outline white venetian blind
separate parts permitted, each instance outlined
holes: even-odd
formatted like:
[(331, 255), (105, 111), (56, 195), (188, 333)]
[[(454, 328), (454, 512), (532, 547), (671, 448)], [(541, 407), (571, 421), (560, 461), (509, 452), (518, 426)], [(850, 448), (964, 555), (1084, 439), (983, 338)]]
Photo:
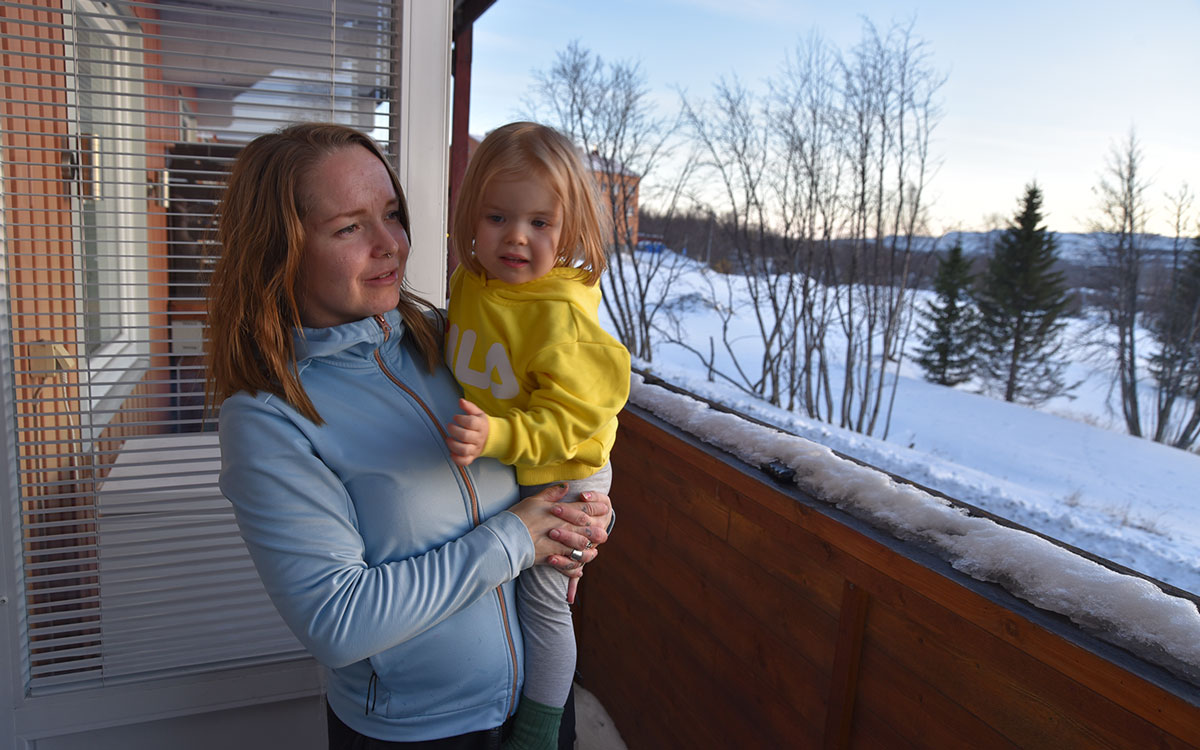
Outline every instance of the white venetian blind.
[(19, 495), (4, 506), (19, 519), (21, 538), (15, 563), (20, 573), (25, 686), (30, 693), (295, 658), (301, 651), (265, 596), (216, 481), (219, 464), (214, 417), (203, 410), (204, 293), (218, 252), (211, 230), (225, 171), (245, 141), (297, 120), (335, 120), (372, 133), (385, 144), (395, 143), (397, 25), (393, 3), (362, 0), (267, 2), (37, 0), (0, 2), (3, 26), (2, 147), (4, 325), (12, 348), (0, 354), (11, 363), (13, 415)]

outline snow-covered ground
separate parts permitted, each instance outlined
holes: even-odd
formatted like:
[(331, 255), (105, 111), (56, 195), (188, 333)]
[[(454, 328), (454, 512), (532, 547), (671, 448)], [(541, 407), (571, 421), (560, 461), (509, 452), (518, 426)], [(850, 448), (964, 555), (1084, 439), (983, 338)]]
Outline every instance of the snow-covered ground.
[[(1120, 576), (1077, 556), (1061, 557), (1058, 549), (1029, 534), (1015, 535), (981, 518), (968, 520), (931, 495), (898, 487), (885, 478), (858, 475), (824, 448), (843, 453), (1190, 592), (1200, 592), (1200, 455), (1122, 434), (1105, 402), (1110, 388), (1102, 365), (1084, 361), (1072, 365), (1072, 375), (1083, 382), (1073, 399), (1059, 399), (1037, 409), (923, 381), (916, 366), (903, 366), (887, 441), (869, 437), (756, 401), (721, 380), (710, 382), (694, 354), (661, 340), (655, 347), (652, 363), (634, 362), (636, 366), (695, 393), (775, 425), (808, 441), (773, 443), (774, 438), (740, 435), (730, 442), (727, 430), (739, 430), (695, 402), (678, 402), (661, 389), (637, 384), (632, 400), (664, 414), (675, 414), (713, 442), (735, 452), (750, 450), (749, 460), (779, 459), (795, 468), (806, 489), (907, 536), (935, 544), (958, 567), (984, 580), (1006, 580), (1018, 595), (1126, 640), (1157, 643), (1200, 675), (1200, 616), (1192, 602), (1171, 597), (1137, 579)], [(707, 352), (709, 335), (720, 344), (720, 321), (706, 305), (677, 306), (689, 341)], [(671, 283), (671, 295), (683, 296), (705, 288), (698, 267), (683, 259), (688, 271)], [(749, 319), (738, 345), (753, 350)], [(1066, 335), (1081, 339), (1080, 329)]]

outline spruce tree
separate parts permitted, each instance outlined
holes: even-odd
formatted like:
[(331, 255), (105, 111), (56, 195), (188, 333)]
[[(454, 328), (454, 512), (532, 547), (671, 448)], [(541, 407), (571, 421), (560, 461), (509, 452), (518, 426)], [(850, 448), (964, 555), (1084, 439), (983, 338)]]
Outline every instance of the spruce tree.
[(1188, 448), (1200, 437), (1200, 237), (1197, 237), (1173, 276), (1171, 291), (1161, 311), (1154, 317), (1150, 326), (1158, 345), (1157, 351), (1151, 355), (1149, 368), (1158, 385), (1158, 423), (1154, 439), (1163, 442), (1169, 442), (1177, 447)]
[(1064, 315), (1070, 299), (1063, 273), (1055, 270), (1057, 250), (1053, 235), (1042, 225), (1042, 193), (1034, 182), (1026, 187), (1016, 216), (995, 244), (976, 297), (980, 317), (979, 372), (990, 389), (1002, 394), (1005, 401), (1038, 404), (1071, 390), (1063, 379), (1068, 361), (1061, 355), (1062, 342), (1059, 335), (1065, 324)]
[(1173, 279), (1173, 289), (1162, 311), (1152, 327), (1158, 340), (1163, 343), (1165, 349), (1171, 350), (1177, 360), (1196, 378), (1200, 378), (1200, 237), (1196, 237)]
[(956, 242), (946, 255), (940, 259), (933, 285), (937, 298), (928, 302), (918, 326), (923, 333), (916, 360), (924, 370), (927, 380), (942, 385), (953, 386), (969, 380), (974, 373), (977, 315), (970, 294), (972, 279), (970, 263), (964, 256), (961, 242)]

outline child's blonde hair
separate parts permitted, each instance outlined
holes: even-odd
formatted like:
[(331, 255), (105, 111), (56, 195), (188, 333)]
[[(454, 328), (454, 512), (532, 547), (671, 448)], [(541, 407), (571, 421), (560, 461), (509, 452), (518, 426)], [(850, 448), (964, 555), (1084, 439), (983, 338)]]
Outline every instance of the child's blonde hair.
[(604, 227), (591, 170), (586, 168), (577, 150), (567, 138), (552, 128), (532, 122), (513, 122), (490, 132), (476, 150), (466, 171), (459, 193), (452, 226), (452, 246), (460, 264), (475, 273), (484, 273), (483, 268), (473, 251), (475, 228), (480, 214), (483, 195), (493, 180), (519, 180), (535, 176), (545, 180), (563, 206), (563, 223), (556, 265), (579, 268), (586, 273), (585, 284), (594, 285), (608, 265), (604, 247)]

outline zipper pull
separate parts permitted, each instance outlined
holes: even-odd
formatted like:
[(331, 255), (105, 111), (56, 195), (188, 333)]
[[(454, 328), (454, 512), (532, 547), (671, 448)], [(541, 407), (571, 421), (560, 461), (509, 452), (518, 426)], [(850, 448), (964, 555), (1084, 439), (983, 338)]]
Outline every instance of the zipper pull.
[(390, 325), (382, 315), (377, 314), (373, 316), (375, 320), (383, 331), (385, 343), (390, 337), (391, 329)]

